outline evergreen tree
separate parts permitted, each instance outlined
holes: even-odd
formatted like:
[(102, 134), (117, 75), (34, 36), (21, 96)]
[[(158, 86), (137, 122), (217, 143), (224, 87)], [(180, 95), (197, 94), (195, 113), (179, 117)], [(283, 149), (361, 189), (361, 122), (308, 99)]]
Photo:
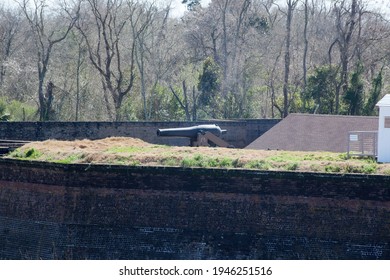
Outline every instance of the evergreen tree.
[(200, 6), (200, 0), (182, 0), (182, 4), (185, 4), (186, 5), (188, 10), (191, 11), (195, 9), (196, 7)]
[(359, 115), (362, 113), (363, 107), (363, 99), (364, 87), (363, 82), (361, 76), (363, 72), (363, 66), (359, 63), (356, 69), (352, 74), (350, 82), (349, 87), (348, 87), (344, 97), (344, 100), (348, 108), (347, 114), (350, 115)]
[(210, 56), (203, 62), (203, 70), (199, 77), (198, 90), (201, 92), (199, 98), (199, 105), (211, 108), (210, 109), (210, 113), (213, 117), (217, 117), (217, 112), (220, 105), (217, 99), (221, 87), (220, 80), (221, 71), (219, 66)]
[(312, 74), (308, 78), (308, 82), (304, 98), (303, 97), (304, 111), (312, 113), (328, 114), (332, 114), (335, 110), (336, 98), (335, 94), (337, 85), (337, 82), (339, 78), (337, 69), (335, 67), (326, 65), (328, 66), (317, 67)]
[(364, 107), (363, 114), (366, 115), (376, 115), (375, 107), (380, 98), (383, 85), (383, 69), (381, 69), (377, 76), (373, 79), (372, 84), (372, 88), (369, 94), (368, 100), (367, 101)]

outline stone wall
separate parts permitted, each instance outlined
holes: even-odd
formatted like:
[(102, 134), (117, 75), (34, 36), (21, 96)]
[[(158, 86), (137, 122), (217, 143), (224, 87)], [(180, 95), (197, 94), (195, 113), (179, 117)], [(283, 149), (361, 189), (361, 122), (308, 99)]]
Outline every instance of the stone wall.
[(156, 132), (158, 128), (169, 128), (193, 126), (200, 124), (218, 124), (222, 129), (226, 129), (227, 133), (222, 138), (237, 148), (243, 148), (256, 139), (280, 121), (276, 119), (260, 119), (258, 120), (223, 121), (179, 122), (0, 122), (0, 139), (7, 139), (37, 141), (51, 139), (71, 140), (78, 139), (97, 139), (115, 136), (123, 136), (139, 138), (151, 143), (173, 145), (189, 145), (189, 139), (183, 138), (157, 137)]
[(0, 259), (331, 259), (390, 259), (390, 176), (347, 175), (239, 170), (107, 166), (101, 165), (66, 165), (1, 159), (0, 164)]

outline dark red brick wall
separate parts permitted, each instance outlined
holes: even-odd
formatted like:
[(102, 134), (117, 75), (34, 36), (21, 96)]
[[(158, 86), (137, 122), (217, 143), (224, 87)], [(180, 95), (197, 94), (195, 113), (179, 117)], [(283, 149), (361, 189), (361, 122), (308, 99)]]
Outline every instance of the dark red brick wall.
[(0, 160), (0, 258), (55, 259), (252, 259), (390, 259), (390, 177), (384, 176), (316, 174), (312, 173), (264, 172), (237, 170), (131, 167), (88, 165), (66, 165)]

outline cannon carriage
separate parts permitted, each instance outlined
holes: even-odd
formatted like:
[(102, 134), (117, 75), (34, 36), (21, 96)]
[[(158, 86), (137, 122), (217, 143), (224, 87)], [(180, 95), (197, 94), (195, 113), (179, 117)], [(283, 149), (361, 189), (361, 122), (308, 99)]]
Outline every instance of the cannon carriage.
[(234, 147), (219, 137), (228, 131), (221, 129), (218, 125), (212, 124), (206, 124), (204, 125), (200, 125), (188, 127), (179, 128), (159, 129), (157, 131), (157, 135), (161, 137), (181, 137), (190, 138), (190, 145), (194, 147), (203, 146), (212, 146), (227, 147), (231, 148)]

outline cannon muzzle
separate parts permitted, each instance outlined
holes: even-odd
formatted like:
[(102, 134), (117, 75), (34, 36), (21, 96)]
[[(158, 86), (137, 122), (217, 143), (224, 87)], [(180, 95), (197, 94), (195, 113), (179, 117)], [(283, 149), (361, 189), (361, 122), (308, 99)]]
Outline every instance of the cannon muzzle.
[(207, 132), (213, 133), (215, 135), (219, 137), (220, 136), (225, 133), (226, 133), (226, 130), (222, 130), (218, 125), (213, 124), (211, 125), (201, 125), (189, 127), (180, 128), (160, 129), (157, 130), (157, 135), (159, 136), (176, 137), (185, 137), (195, 139), (197, 138), (199, 133), (203, 134)]

